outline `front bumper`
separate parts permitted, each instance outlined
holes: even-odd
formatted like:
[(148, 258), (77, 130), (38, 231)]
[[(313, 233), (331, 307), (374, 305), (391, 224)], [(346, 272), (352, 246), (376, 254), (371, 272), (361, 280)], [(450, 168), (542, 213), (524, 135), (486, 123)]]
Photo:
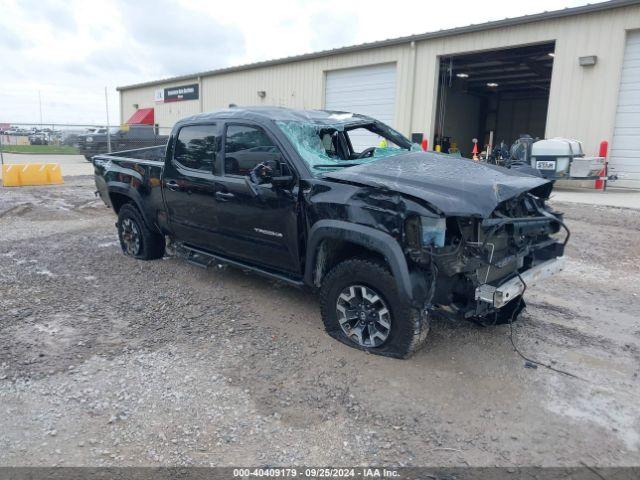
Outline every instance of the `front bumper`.
[[(497, 308), (501, 308), (524, 292), (525, 287), (519, 277), (515, 277), (497, 286), (493, 286), (488, 284), (484, 284), (477, 287), (475, 291), (475, 300), (488, 303)], [(546, 261), (527, 270), (520, 275), (527, 287), (531, 286), (541, 280), (549, 277), (563, 270), (566, 261), (564, 256)]]

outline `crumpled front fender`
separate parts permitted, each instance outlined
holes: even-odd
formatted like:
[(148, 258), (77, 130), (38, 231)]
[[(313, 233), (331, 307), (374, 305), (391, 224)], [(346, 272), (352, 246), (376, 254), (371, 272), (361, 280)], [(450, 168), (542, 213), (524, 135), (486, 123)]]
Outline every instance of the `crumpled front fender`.
[(306, 257), (304, 282), (310, 286), (314, 286), (314, 274), (319, 248), (322, 241), (326, 239), (331, 239), (347, 241), (361, 246), (366, 249), (379, 253), (385, 258), (397, 283), (399, 291), (406, 300), (413, 302), (414, 297), (411, 277), (405, 256), (397, 240), (388, 234), (370, 227), (339, 220), (326, 219), (317, 221), (310, 230)]

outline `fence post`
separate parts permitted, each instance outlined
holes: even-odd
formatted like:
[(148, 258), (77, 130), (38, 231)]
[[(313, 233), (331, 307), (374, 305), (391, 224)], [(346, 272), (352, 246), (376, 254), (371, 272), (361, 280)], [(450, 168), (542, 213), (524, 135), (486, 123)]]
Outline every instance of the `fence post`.
[(107, 130), (107, 145), (108, 153), (112, 153), (111, 145), (111, 141), (109, 115), (109, 110), (108, 97), (107, 88), (105, 85), (105, 98), (106, 108)]
[(602, 140), (599, 146), (599, 157), (604, 157), (604, 165), (602, 169), (599, 173), (594, 185), (595, 189), (605, 191), (607, 182), (608, 170), (608, 157), (607, 159), (608, 151), (608, 143), (606, 140)]

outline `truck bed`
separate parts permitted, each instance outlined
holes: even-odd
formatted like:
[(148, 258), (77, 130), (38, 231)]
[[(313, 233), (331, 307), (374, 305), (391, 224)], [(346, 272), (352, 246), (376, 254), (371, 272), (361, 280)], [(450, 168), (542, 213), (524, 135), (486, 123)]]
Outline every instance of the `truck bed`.
[(163, 209), (163, 204), (161, 188), (161, 179), (164, 163), (166, 145), (157, 146), (98, 155), (93, 157), (96, 187), (103, 201), (117, 212), (121, 203), (132, 200), (150, 221), (156, 223)]
[(137, 160), (149, 160), (164, 163), (166, 148), (166, 144), (148, 147), (101, 154), (95, 157), (110, 158), (134, 159)]

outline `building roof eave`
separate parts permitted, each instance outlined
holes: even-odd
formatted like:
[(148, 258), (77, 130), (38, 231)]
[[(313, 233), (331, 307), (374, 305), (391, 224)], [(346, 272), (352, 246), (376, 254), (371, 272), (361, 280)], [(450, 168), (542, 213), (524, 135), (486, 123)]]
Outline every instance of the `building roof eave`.
[(563, 9), (499, 20), (425, 33), (348, 46), (316, 52), (228, 67), (140, 83), (117, 87), (116, 90), (121, 91), (170, 83), (210, 76), (290, 63), (336, 55), (392, 46), (462, 34), (507, 27), (577, 15), (597, 12), (636, 5), (640, 5), (640, 0), (611, 0), (609, 1), (575, 7), (567, 7)]

